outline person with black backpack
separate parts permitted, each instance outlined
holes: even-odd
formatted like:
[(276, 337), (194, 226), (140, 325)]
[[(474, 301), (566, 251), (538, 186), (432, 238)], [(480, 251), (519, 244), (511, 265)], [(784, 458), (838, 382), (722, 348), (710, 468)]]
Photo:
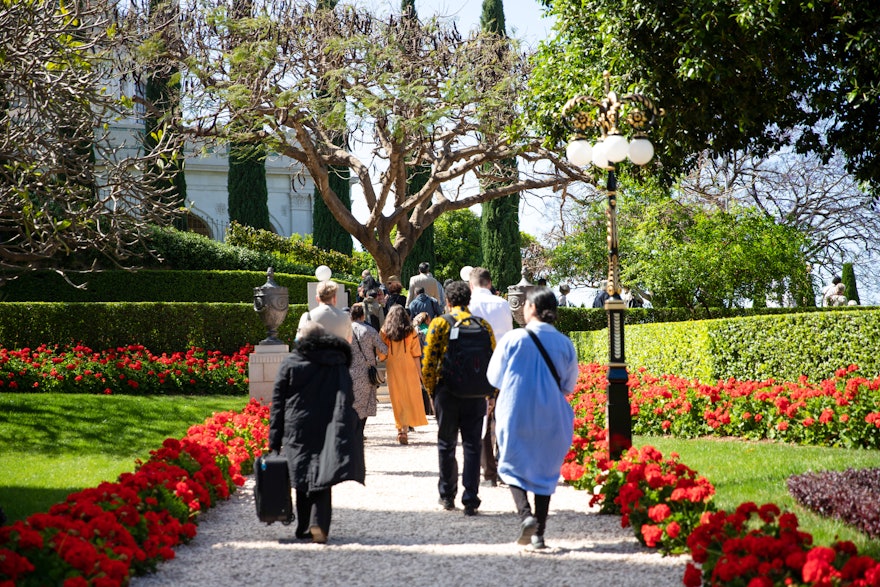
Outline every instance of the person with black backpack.
[(461, 437), (464, 460), (462, 472), (462, 502), (465, 516), (475, 516), (480, 505), (479, 488), (482, 425), (487, 406), (487, 398), (496, 392), (485, 375), (496, 343), (491, 326), (483, 319), (472, 315), (467, 308), (472, 295), (468, 284), (462, 281), (454, 281), (445, 289), (448, 313), (433, 319), (429, 326), (422, 364), (423, 382), (433, 401), (438, 428), (439, 478), (439, 502), (446, 511), (455, 510), (455, 500), (458, 489), (458, 463), (455, 455), (459, 433)]

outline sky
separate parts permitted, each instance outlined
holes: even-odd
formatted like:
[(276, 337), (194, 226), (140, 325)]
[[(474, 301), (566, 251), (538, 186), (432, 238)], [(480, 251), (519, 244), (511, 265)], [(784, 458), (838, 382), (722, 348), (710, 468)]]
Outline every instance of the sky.
[[(538, 0), (505, 0), (503, 4), (508, 35), (523, 41), (530, 46), (536, 45), (538, 41), (545, 38), (550, 34), (552, 23), (550, 19), (542, 18), (542, 7)], [(452, 17), (455, 21), (460, 32), (465, 33), (479, 27), (479, 21), (483, 3), (479, 0), (415, 0), (417, 12), (421, 18), (429, 17), (435, 15)], [(399, 8), (399, 1), (395, 6)]]

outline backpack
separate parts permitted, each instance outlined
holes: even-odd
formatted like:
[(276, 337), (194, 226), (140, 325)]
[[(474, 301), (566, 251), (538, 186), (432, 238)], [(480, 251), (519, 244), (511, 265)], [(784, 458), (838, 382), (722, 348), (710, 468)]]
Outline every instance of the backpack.
[(466, 398), (486, 397), (494, 395), (496, 389), (488, 382), (487, 375), (488, 365), (493, 352), (490, 332), (481, 320), (473, 318), (466, 318), (471, 323), (466, 325), (460, 320), (456, 322), (450, 313), (441, 315), (450, 325), (450, 336), (442, 362), (438, 384), (454, 396)]

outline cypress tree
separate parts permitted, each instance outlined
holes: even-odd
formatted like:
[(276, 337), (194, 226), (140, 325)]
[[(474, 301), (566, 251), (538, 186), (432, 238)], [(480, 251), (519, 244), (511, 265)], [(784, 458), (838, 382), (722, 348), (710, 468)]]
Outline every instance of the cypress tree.
[[(338, 222), (325, 203), (317, 186), (313, 198), (313, 245), (325, 250), (334, 250), (351, 256), (353, 248), (351, 235)], [(350, 183), (350, 171), (349, 167), (329, 166), (329, 179), (330, 189), (334, 192), (345, 207), (350, 210), (351, 206)], [(336, 6), (338, 0), (318, 0), (317, 8), (331, 10)], [(340, 147), (345, 146), (345, 137), (340, 135), (333, 139), (334, 144)], [(327, 96), (327, 91), (323, 88), (318, 88), (318, 96)]]
[(854, 300), (860, 304), (859, 296), (856, 283), (856, 279), (852, 263), (844, 263), (842, 267), (841, 280), (845, 287), (844, 295), (846, 296), (847, 300)]
[[(494, 287), (504, 292), (511, 285), (518, 283), (521, 277), (522, 262), (519, 223), (519, 193), (482, 203), (481, 224), (481, 240), (483, 255), (483, 264), (491, 273)], [(502, 0), (483, 0), (480, 20), (482, 31), (503, 37), (506, 37), (505, 20)], [(511, 174), (517, 173), (517, 160), (513, 158), (501, 162), (502, 167)], [(484, 184), (484, 189), (492, 186)]]
[[(258, 229), (271, 230), (268, 206), (268, 194), (265, 165), (266, 149), (261, 145), (234, 141), (230, 143), (228, 162), (227, 185), (229, 220)], [(232, 17), (237, 19), (249, 17), (252, 11), (252, 2), (248, 0), (233, 0)]]
[[(144, 118), (145, 130), (145, 148), (151, 151), (157, 144), (157, 132), (173, 132), (172, 122), (176, 119), (180, 108), (180, 77), (178, 68), (165, 64), (158, 67), (147, 75), (145, 86), (145, 100), (155, 108), (154, 112), (148, 111)], [(171, 169), (154, 185), (157, 191), (165, 201), (181, 208), (185, 206), (187, 188), (184, 168), (185, 154), (181, 151), (176, 158), (166, 163)], [(149, 9), (154, 22), (160, 22), (166, 15), (166, 11), (179, 12), (179, 7), (175, 0), (150, 0)], [(174, 227), (180, 230), (187, 230), (186, 215), (175, 216)]]
[[(414, 244), (412, 249), (404, 261), (401, 272), (403, 278), (414, 275), (418, 272), (418, 265), (422, 262), (428, 262), (433, 269), (436, 262), (434, 239), (434, 227), (432, 223), (422, 233)], [(407, 187), (407, 195), (418, 193), (424, 186), (430, 175), (430, 166), (419, 166), (408, 170)], [(404, 17), (415, 19), (417, 15), (414, 0), (401, 0), (401, 12)]]
[(265, 166), (266, 149), (262, 146), (238, 143), (231, 143), (229, 148), (227, 184), (229, 220), (258, 229), (271, 230), (268, 207), (268, 195)]

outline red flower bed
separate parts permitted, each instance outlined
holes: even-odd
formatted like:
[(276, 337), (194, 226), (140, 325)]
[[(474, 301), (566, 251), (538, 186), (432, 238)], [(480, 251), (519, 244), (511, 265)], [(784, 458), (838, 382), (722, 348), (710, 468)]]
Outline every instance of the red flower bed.
[(247, 357), (254, 348), (247, 344), (231, 356), (194, 347), (185, 352), (154, 354), (139, 344), (97, 352), (85, 346), (42, 345), (35, 349), (26, 348), (15, 350), (0, 348), (0, 391), (71, 393), (139, 394), (210, 393), (222, 393), (237, 394), (247, 392)]
[(94, 586), (113, 586), (127, 583), (131, 576), (153, 571), (157, 563), (174, 557), (174, 547), (195, 537), (199, 513), (211, 507), (244, 483), (243, 475), (251, 472), (254, 458), (266, 448), (268, 431), (268, 408), (252, 400), (243, 411), (219, 413), (192, 427), (181, 440), (168, 439), (144, 462), (138, 462), (135, 472), (122, 474), (115, 483), (106, 483), (71, 494), (47, 513), (34, 514), (24, 521), (0, 528), (0, 587), (61, 585), (65, 587)]
[[(682, 582), (687, 586), (751, 587), (802, 586), (829, 587), (880, 587), (880, 562), (859, 554), (851, 542), (839, 542), (829, 547), (812, 547), (812, 536), (799, 530), (796, 515), (781, 512), (775, 504), (742, 504), (734, 513), (715, 512), (711, 500), (715, 487), (673, 456), (667, 460), (654, 447), (631, 448), (616, 462), (609, 461), (605, 425), (605, 367), (593, 364), (581, 367), (579, 382), (570, 399), (576, 414), (574, 441), (560, 473), (572, 486), (592, 491), (591, 505), (599, 504), (601, 512), (622, 514), (622, 526), (631, 525), (639, 542), (667, 553), (690, 552), (692, 557)], [(876, 394), (880, 379), (869, 380), (853, 375), (857, 368), (840, 369), (834, 378), (812, 387), (804, 379), (796, 384), (785, 384), (726, 381), (713, 386), (670, 376), (656, 378), (642, 371), (629, 379), (634, 429), (636, 433), (693, 436), (708, 434), (738, 435), (748, 438), (774, 438), (795, 442), (836, 444), (877, 448), (880, 441), (880, 394)], [(800, 418), (800, 430), (793, 430), (792, 418)]]

